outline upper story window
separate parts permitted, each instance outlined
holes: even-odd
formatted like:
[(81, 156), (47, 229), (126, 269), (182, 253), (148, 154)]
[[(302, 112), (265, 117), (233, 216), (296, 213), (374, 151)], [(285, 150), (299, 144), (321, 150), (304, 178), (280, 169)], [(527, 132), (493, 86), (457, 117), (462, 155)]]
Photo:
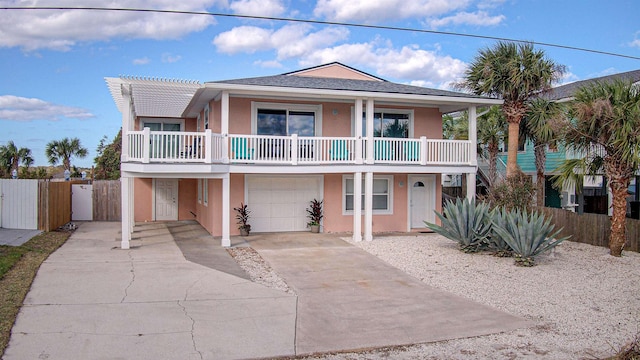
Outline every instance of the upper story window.
[[(376, 109), (374, 113), (373, 124), (373, 129), (374, 137), (407, 138), (413, 136), (412, 126), (413, 124), (413, 110), (389, 109)], [(366, 136), (367, 131), (366, 126), (366, 113), (363, 111), (362, 120), (362, 137)]]
[(321, 105), (286, 104), (274, 103), (260, 103), (254, 102), (252, 105), (252, 132), (259, 135), (273, 135), (286, 136), (294, 134), (301, 136), (318, 136), (321, 128)]
[(152, 131), (182, 131), (184, 126), (184, 119), (171, 119), (141, 118), (141, 129), (148, 128)]

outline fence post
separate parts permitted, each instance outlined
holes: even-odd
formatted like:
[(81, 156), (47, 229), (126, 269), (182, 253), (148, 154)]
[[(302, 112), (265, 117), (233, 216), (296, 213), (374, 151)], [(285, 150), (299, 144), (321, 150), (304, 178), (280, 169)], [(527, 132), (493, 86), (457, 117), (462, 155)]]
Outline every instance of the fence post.
[(143, 163), (149, 163), (150, 161), (150, 140), (151, 142), (150, 135), (150, 128), (146, 127), (143, 130)]

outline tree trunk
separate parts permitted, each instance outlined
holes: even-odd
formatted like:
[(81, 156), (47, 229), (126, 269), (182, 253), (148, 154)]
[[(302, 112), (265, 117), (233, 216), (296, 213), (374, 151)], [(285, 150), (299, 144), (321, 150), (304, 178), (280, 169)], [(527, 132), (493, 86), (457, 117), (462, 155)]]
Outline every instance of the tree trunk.
[(542, 207), (545, 205), (545, 177), (546, 149), (544, 144), (535, 144), (534, 150), (535, 154), (536, 178), (536, 205)]
[(519, 127), (520, 119), (519, 117), (508, 122), (508, 128), (509, 133), (508, 138), (508, 153), (506, 170), (507, 174), (505, 174), (509, 177), (516, 174), (518, 169), (517, 161), (517, 157), (519, 138)]
[(611, 227), (609, 243), (610, 255), (620, 257), (626, 241), (626, 231), (625, 227), (626, 223), (626, 205), (627, 187), (623, 187), (618, 184), (611, 184), (612, 194), (612, 199), (613, 211), (611, 219)]

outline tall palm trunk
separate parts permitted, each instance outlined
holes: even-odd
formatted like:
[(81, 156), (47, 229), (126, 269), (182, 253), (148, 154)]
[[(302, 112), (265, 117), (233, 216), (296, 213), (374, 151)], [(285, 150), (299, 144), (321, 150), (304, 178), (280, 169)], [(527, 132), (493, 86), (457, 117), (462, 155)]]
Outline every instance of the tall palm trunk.
[(536, 175), (536, 206), (544, 207), (545, 203), (545, 173), (546, 153), (545, 144), (541, 144), (536, 142), (534, 148), (535, 157)]
[(507, 177), (509, 177), (516, 174), (518, 169), (517, 160), (518, 145), (519, 133), (519, 128), (520, 118), (513, 119), (510, 117), (508, 117), (508, 130), (509, 134), (508, 147), (507, 161), (506, 168), (506, 173)]
[(626, 202), (627, 192), (631, 177), (634, 169), (623, 162), (616, 159), (610, 156), (605, 156), (605, 174), (607, 177), (612, 194), (612, 207), (611, 226), (609, 243), (610, 255), (620, 257), (626, 241)]

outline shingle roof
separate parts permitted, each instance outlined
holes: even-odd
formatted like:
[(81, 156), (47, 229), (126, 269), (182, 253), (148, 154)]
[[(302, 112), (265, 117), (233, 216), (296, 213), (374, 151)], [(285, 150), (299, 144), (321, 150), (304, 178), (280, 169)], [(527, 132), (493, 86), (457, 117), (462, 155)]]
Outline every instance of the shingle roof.
[(486, 97), (451, 91), (400, 84), (386, 81), (373, 81), (335, 78), (327, 78), (291, 75), (276, 75), (271, 76), (215, 81), (209, 83), (246, 85), (258, 86), (296, 88), (312, 89), (337, 90), (389, 93), (419, 95), (439, 96), (482, 99), (486, 99)]
[(596, 78), (579, 81), (556, 87), (544, 96), (550, 100), (559, 100), (573, 97), (574, 95), (580, 87), (589, 85), (596, 82), (604, 82), (613, 81), (618, 79), (625, 80), (631, 80), (632, 82), (636, 82), (640, 81), (640, 70), (635, 70)]

